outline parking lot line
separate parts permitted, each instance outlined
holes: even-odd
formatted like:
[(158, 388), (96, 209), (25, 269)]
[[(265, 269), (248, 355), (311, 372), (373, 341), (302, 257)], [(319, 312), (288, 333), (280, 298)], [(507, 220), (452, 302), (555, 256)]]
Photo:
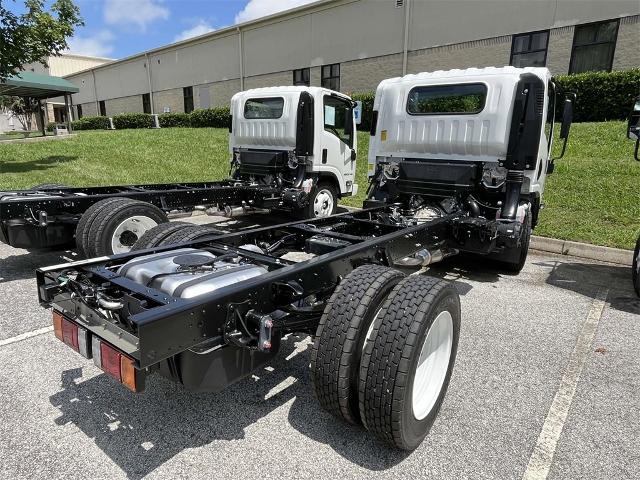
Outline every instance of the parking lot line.
[(573, 351), (570, 357), (564, 374), (559, 387), (555, 395), (539, 436), (523, 476), (523, 480), (543, 480), (547, 478), (553, 459), (554, 454), (567, 417), (586, 358), (591, 348), (606, 302), (609, 289), (601, 288), (597, 292)]
[(53, 326), (46, 327), (27, 332), (7, 339), (0, 340), (0, 347), (8, 345), (22, 341), (32, 337), (44, 334), (53, 331)]

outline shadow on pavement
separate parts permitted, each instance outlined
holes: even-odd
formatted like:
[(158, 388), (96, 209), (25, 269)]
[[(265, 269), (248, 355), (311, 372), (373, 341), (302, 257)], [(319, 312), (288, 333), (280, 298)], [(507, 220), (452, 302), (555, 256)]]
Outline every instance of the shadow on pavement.
[(553, 261), (549, 262), (536, 262), (535, 265), (552, 268), (546, 280), (547, 284), (560, 288), (568, 290), (587, 296), (592, 297), (595, 289), (599, 287), (605, 287), (609, 289), (607, 300), (612, 308), (623, 312), (640, 314), (640, 298), (637, 297), (633, 288), (630, 266), (595, 264), (564, 261)]
[(65, 252), (61, 250), (59, 251), (37, 251), (13, 250), (22, 253), (14, 255), (10, 255), (4, 258), (0, 258), (0, 283), (3, 283), (18, 280), (35, 279), (35, 270), (41, 267), (64, 263), (66, 261), (61, 257)]
[[(58, 425), (73, 424), (94, 441), (101, 450), (131, 478), (139, 480), (184, 450), (204, 446), (216, 441), (244, 439), (246, 428), (294, 398), (289, 415), (289, 423), (303, 434), (318, 442), (328, 444), (337, 452), (353, 462), (370, 469), (379, 470), (391, 467), (401, 461), (407, 455), (392, 451), (359, 428), (347, 425), (321, 410), (313, 395), (308, 377), (309, 347), (305, 337), (289, 337), (282, 345), (280, 353), (268, 368), (256, 371), (255, 376), (247, 378), (217, 394), (192, 393), (156, 375), (149, 376), (146, 391), (140, 394), (133, 394), (104, 374), (81, 381), (82, 369), (71, 369), (62, 373), (62, 390), (49, 398), (50, 402), (63, 414), (55, 420)], [(292, 355), (301, 339), (306, 349)]]
[(2, 173), (23, 173), (49, 169), (54, 168), (57, 164), (75, 160), (79, 157), (75, 156), (58, 155), (54, 156), (43, 157), (25, 162), (21, 161), (3, 160), (2, 167)]

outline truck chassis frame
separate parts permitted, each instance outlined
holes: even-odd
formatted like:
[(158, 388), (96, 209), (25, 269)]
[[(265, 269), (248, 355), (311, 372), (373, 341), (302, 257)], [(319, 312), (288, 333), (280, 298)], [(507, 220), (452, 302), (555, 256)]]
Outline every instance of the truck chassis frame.
[[(280, 309), (287, 313), (274, 321), (274, 330), (283, 335), (294, 332), (314, 332), (324, 308), (324, 301), (313, 307), (291, 308), (292, 304), (313, 294), (326, 301), (342, 278), (360, 265), (373, 263), (391, 266), (420, 250), (445, 248), (452, 222), (461, 214), (453, 213), (422, 224), (405, 227), (386, 224), (373, 220), (373, 214), (383, 211), (386, 207), (376, 207), (353, 213), (345, 213), (310, 221), (293, 222), (222, 235), (213, 235), (208, 239), (192, 243), (165, 247), (37, 269), (37, 278), (40, 303), (46, 307), (53, 307), (136, 360), (137, 369), (145, 369), (188, 349), (205, 344), (212, 346), (230, 344), (256, 349), (238, 335), (240, 321), (248, 315), (263, 316)], [(209, 251), (216, 255), (232, 254), (268, 266), (267, 274), (191, 299), (175, 298), (154, 289), (142, 286), (115, 273), (117, 267), (142, 255), (165, 252), (186, 247), (192, 247)], [(126, 292), (125, 299), (132, 331), (125, 330), (91, 308), (86, 301), (66, 287), (67, 275), (71, 272), (82, 273), (96, 285), (108, 284)], [(286, 237), (302, 245), (306, 239), (319, 234), (345, 243), (333, 251), (298, 263), (238, 247), (262, 238), (281, 240)]]

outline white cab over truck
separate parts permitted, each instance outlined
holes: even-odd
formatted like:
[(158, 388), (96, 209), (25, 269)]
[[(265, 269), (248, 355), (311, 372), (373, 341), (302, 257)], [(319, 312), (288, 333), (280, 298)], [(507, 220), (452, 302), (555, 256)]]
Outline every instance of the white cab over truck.
[(306, 218), (326, 217), (334, 213), (340, 197), (357, 194), (357, 186), (354, 182), (357, 144), (355, 135), (353, 103), (349, 97), (327, 89), (312, 87), (272, 87), (237, 93), (232, 99), (230, 125), (231, 179), (213, 182), (73, 188), (54, 184), (40, 185), (26, 191), (0, 192), (0, 241), (16, 247), (30, 249), (67, 247), (74, 239), (79, 251), (88, 257), (127, 252), (150, 228), (168, 221), (167, 214), (217, 207), (232, 216), (257, 209), (282, 209)]
[[(368, 205), (383, 203), (397, 204), (421, 218), (440, 216), (454, 209), (460, 209), (468, 215), (455, 226), (449, 246), (458, 250), (492, 255), (517, 272), (525, 263), (531, 230), (537, 224), (547, 174), (553, 171), (552, 150), (556, 91), (550, 72), (545, 68), (488, 68), (432, 72), (389, 79), (380, 83), (376, 92), (367, 171), (372, 181)], [(561, 137), (566, 141), (571, 120), (571, 101), (567, 102)]]
[(285, 189), (285, 201), (293, 206), (305, 209), (308, 217), (321, 217), (335, 213), (338, 199), (343, 196), (356, 195), (358, 187), (355, 181), (357, 142), (355, 133), (354, 102), (347, 96), (324, 88), (291, 86), (287, 87), (259, 88), (237, 93), (231, 100), (232, 123), (229, 146), (235, 169), (234, 177), (246, 181), (277, 185)]

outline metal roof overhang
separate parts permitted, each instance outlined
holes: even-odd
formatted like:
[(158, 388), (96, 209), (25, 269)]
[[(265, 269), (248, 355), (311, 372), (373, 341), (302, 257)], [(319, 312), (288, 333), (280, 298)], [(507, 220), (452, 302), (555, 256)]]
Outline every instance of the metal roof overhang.
[(27, 97), (38, 99), (45, 99), (79, 92), (79, 88), (63, 78), (29, 72), (24, 71), (12, 76), (0, 83), (0, 95)]

